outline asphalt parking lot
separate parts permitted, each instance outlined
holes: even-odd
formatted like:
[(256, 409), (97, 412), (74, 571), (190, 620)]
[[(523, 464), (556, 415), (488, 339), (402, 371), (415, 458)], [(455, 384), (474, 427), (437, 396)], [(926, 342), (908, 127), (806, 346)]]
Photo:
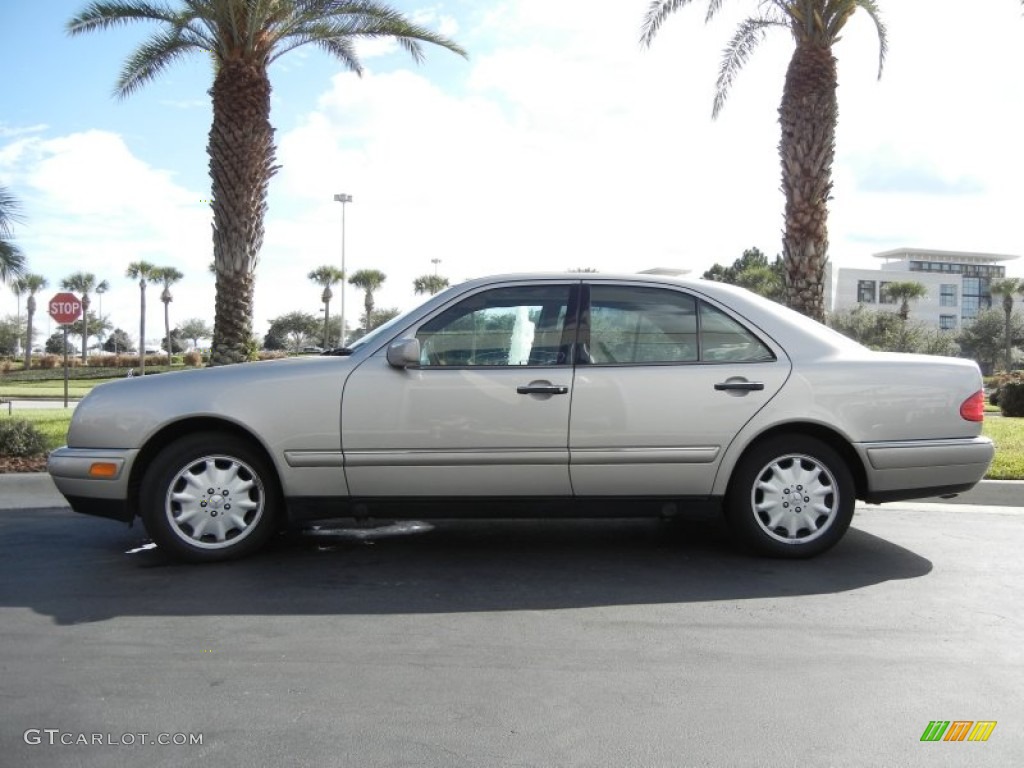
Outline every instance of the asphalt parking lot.
[[(53, 507), (0, 510), (0, 669), (4, 670), (0, 764), (23, 766), (217, 765), (222, 766), (855, 766), (1016, 765), (1024, 751), (1024, 620), (1022, 616), (1024, 513), (1007, 505), (922, 505), (860, 507), (848, 537), (832, 552), (806, 563), (757, 560), (736, 553), (715, 526), (668, 526), (653, 521), (445, 522), (400, 536), (285, 535), (264, 555), (236, 563), (201, 567), (174, 565), (146, 545), (143, 532)], [(921, 742), (926, 727), (933, 721), (996, 721), (986, 742)], [(142, 745), (142, 734), (201, 737), (202, 744)], [(103, 744), (60, 744), (97, 733)]]

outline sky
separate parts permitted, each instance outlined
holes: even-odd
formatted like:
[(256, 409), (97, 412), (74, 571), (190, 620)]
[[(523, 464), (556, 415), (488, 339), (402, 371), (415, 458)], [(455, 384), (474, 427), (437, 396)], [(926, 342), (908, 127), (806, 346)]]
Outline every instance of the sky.
[[(341, 266), (342, 208), (333, 195), (353, 195), (345, 210), (346, 268), (377, 268), (387, 275), (377, 307), (414, 307), (413, 279), (435, 270), (455, 282), (492, 273), (589, 267), (611, 273), (665, 267), (701, 273), (715, 263), (729, 264), (752, 246), (772, 257), (780, 251), (782, 217), (777, 111), (793, 40), (782, 30), (772, 31), (741, 72), (717, 121), (710, 113), (721, 52), (741, 19), (757, 10), (756, 0), (730, 0), (712, 23), (705, 24), (706, 3), (699, 0), (670, 17), (649, 49), (637, 42), (648, 0), (399, 0), (391, 3), (410, 17), (454, 39), (470, 53), (468, 59), (431, 47), (421, 65), (384, 40), (360, 45), (361, 79), (312, 47), (293, 50), (271, 67), (272, 111), (280, 169), (271, 181), (265, 241), (257, 271), (254, 330), (262, 337), (271, 318), (297, 309), (319, 315), (321, 290), (306, 275), (319, 265)], [(63, 25), (86, 4), (83, 0), (0, 0), (0, 70), (8, 77), (0, 112), (0, 183), (21, 200), (27, 220), (15, 233), (32, 271), (48, 278), (47, 299), (70, 273), (85, 270), (110, 283), (101, 311), (137, 339), (139, 286), (124, 275), (130, 261), (179, 267), (186, 277), (172, 289), (171, 326), (196, 316), (212, 324), (214, 298), (207, 142), (213, 69), (204, 54), (177, 65), (125, 100), (112, 95), (122, 62), (156, 27), (144, 24), (70, 38)], [(1018, 0), (880, 0), (891, 48), (879, 81), (877, 34), (869, 17), (857, 11), (837, 46), (840, 112), (829, 224), (832, 263), (840, 267), (872, 267), (874, 253), (904, 246), (1021, 255), (1007, 273), (1024, 276), (1024, 141), (1024, 17)], [(158, 290), (149, 289), (147, 346), (156, 347), (164, 325)], [(346, 316), (353, 327), (363, 302), (360, 290), (347, 288)], [(17, 313), (15, 295), (0, 287), (0, 317)], [(53, 329), (39, 312), (37, 345)]]

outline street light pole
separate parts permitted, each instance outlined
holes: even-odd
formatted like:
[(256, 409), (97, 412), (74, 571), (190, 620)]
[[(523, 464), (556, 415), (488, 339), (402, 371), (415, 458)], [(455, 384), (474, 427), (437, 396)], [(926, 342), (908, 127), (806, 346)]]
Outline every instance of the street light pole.
[(441, 261), (441, 258), (434, 258), (430, 259), (434, 266), (434, 276), (436, 277), (438, 273), (438, 265)]
[(343, 278), (341, 282), (340, 307), (340, 319), (341, 325), (340, 342), (340, 346), (344, 348), (346, 335), (345, 330), (345, 284), (347, 279), (345, 255), (345, 210), (346, 204), (353, 202), (353, 197), (349, 194), (340, 193), (334, 195), (333, 200), (342, 203), (341, 253), (341, 269), (343, 274)]

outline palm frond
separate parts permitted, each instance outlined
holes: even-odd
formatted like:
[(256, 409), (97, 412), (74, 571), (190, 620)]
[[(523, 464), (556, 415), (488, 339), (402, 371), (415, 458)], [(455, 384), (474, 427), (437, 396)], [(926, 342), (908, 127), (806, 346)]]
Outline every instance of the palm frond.
[[(669, 16), (682, 7), (689, 4), (693, 0), (652, 0), (642, 25), (640, 42), (644, 47), (649, 47), (660, 28)], [(711, 0), (708, 12), (708, 19), (714, 14), (712, 6), (721, 5), (721, 0)]]
[(887, 29), (881, 18), (880, 10), (875, 0), (857, 0), (857, 6), (863, 9), (871, 18), (875, 23), (879, 41), (879, 61), (878, 78), (881, 78), (885, 60), (888, 50), (888, 42)]
[(445, 48), (467, 58), (467, 52), (455, 42), (422, 26), (405, 21), (400, 15), (389, 12), (382, 15), (355, 15), (327, 20), (309, 21), (302, 24), (289, 24), (284, 38), (288, 43), (275, 51), (269, 61), (274, 61), (284, 53), (307, 43), (316, 44), (329, 53), (336, 56), (354, 71), (361, 72), (362, 68), (358, 61), (352, 42), (358, 38), (393, 38), (418, 63), (422, 63), (424, 56), (421, 43), (431, 43)]
[(0, 283), (6, 283), (21, 277), (27, 269), (27, 261), (21, 249), (8, 240), (0, 237)]
[(11, 230), (10, 225), (14, 223), (22, 223), (24, 220), (20, 201), (5, 188), (0, 187), (0, 237), (7, 238), (11, 236)]
[(106, 29), (129, 24), (136, 21), (161, 21), (173, 24), (180, 15), (171, 8), (137, 0), (128, 0), (121, 2), (92, 2), (80, 13), (67, 22), (65, 29), (69, 35), (75, 35), (99, 29)]
[(764, 39), (767, 28), (775, 26), (787, 26), (779, 18), (755, 17), (746, 19), (739, 27), (724, 51), (717, 80), (712, 115), (713, 119), (719, 115), (733, 83), (739, 72), (746, 63), (757, 46)]
[(191, 35), (174, 30), (156, 33), (139, 47), (126, 62), (115, 86), (115, 95), (121, 98), (127, 97), (154, 79), (171, 65), (194, 50), (207, 50), (206, 41), (195, 38)]

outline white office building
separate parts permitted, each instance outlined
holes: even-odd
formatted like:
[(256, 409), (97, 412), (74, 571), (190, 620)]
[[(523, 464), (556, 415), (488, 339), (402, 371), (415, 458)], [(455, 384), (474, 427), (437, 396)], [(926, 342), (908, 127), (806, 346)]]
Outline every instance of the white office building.
[(877, 269), (833, 268), (830, 262), (825, 289), (825, 305), (832, 311), (843, 311), (863, 305), (873, 309), (885, 309), (895, 311), (897, 302), (889, 296), (886, 288), (889, 283), (911, 281), (924, 284), (927, 295), (911, 302), (911, 318), (931, 324), (941, 329), (958, 330), (965, 321), (973, 320), (979, 312), (993, 306), (989, 288), (992, 280), (1006, 277), (1005, 263), (1019, 258), (1013, 255), (906, 248), (873, 254), (884, 263)]

